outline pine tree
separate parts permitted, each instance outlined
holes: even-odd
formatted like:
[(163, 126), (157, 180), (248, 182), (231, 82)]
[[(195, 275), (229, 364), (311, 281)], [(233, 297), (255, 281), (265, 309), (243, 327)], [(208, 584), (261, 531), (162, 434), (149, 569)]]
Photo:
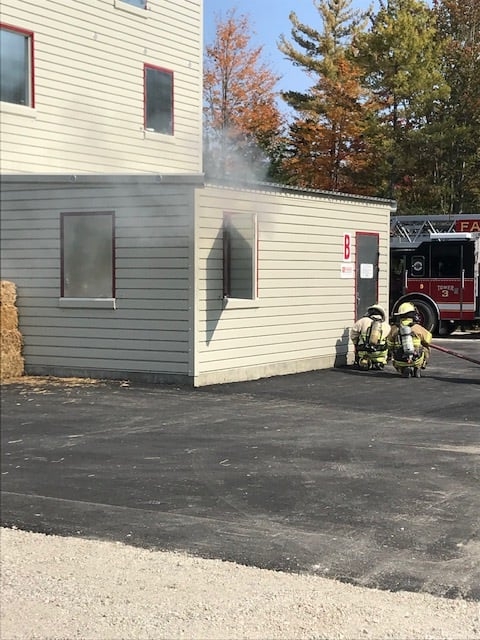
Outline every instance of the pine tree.
[(449, 88), (442, 74), (441, 59), (434, 14), (426, 2), (422, 0), (380, 0), (380, 10), (372, 18), (370, 30), (358, 38), (356, 43), (359, 50), (357, 59), (365, 69), (364, 81), (376, 97), (380, 107), (376, 121), (372, 126), (376, 134), (378, 146), (381, 151), (376, 171), (379, 178), (379, 195), (394, 197), (399, 201), (399, 211), (420, 207), (420, 193), (431, 178), (425, 174), (425, 166), (419, 162), (422, 150), (429, 147), (424, 134), (440, 102), (448, 98)]
[(433, 127), (437, 135), (434, 181), (443, 212), (455, 214), (465, 211), (480, 211), (480, 205), (480, 3), (476, 0), (435, 0), (434, 7), (437, 19), (439, 40), (442, 45), (442, 59), (445, 78), (450, 87), (451, 93), (448, 101), (443, 102), (437, 112)]
[(297, 113), (290, 127), (288, 153), (282, 167), (289, 182), (305, 187), (356, 192), (366, 190), (354, 179), (369, 159), (367, 146), (363, 137), (372, 105), (360, 83), (361, 71), (351, 53), (350, 47), (355, 35), (365, 27), (365, 16), (351, 8), (351, 0), (313, 0), (321, 21), (321, 30), (301, 23), (294, 11), (290, 13), (292, 42), (282, 35), (279, 42), (279, 48), (296, 66), (300, 67), (316, 81), (306, 93), (286, 91), (281, 95), (287, 103)]

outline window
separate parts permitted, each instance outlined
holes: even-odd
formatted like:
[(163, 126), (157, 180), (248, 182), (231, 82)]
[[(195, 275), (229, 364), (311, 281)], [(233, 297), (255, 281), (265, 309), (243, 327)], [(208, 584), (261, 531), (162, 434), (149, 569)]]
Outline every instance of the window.
[(411, 277), (419, 277), (424, 278), (426, 273), (425, 266), (425, 257), (421, 255), (414, 255), (411, 260), (411, 271), (410, 273)]
[(121, 1), (142, 9), (145, 9), (146, 7), (147, 0), (123, 0)]
[(147, 0), (113, 0), (113, 4), (116, 9), (127, 12), (138, 17), (140, 16), (147, 19), (149, 12), (145, 10), (148, 8), (147, 4)]
[(474, 277), (474, 242), (459, 243), (452, 241), (444, 241), (446, 242), (432, 243), (431, 248), (431, 263), (432, 271), (431, 276), (437, 278), (460, 278), (463, 270), (465, 277)]
[(225, 298), (237, 298), (254, 300), (257, 296), (257, 221), (256, 214), (225, 213), (223, 223), (223, 255), (224, 289), (223, 293)]
[(114, 274), (115, 259), (114, 248), (114, 212), (104, 213), (61, 213), (61, 298), (106, 298), (111, 299), (115, 297)]
[(34, 107), (33, 80), (33, 33), (5, 25), (0, 25), (0, 101)]
[(148, 65), (145, 65), (144, 70), (145, 98), (145, 121), (144, 126), (147, 131), (153, 131), (164, 134), (173, 135), (173, 73), (166, 70)]

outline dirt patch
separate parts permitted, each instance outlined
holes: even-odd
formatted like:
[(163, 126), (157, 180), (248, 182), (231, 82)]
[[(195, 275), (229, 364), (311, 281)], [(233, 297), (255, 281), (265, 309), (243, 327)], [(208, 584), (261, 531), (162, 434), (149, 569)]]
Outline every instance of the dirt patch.
[[(103, 380), (88, 378), (82, 378), (72, 377), (64, 378), (49, 376), (17, 376), (6, 380), (2, 380), (1, 385), (18, 384), (33, 387), (42, 387), (53, 386), (72, 387), (92, 385), (97, 385), (106, 384)], [(126, 383), (119, 382), (121, 385)]]

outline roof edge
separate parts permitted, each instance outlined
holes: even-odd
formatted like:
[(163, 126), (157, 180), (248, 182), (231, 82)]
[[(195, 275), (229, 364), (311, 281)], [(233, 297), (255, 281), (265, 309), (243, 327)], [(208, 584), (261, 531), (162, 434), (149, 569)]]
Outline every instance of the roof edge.
[(155, 184), (159, 183), (166, 184), (175, 184), (184, 183), (204, 186), (205, 181), (204, 174), (97, 174), (77, 174), (73, 173), (63, 174), (38, 174), (30, 173), (28, 174), (2, 174), (0, 177), (0, 182), (4, 184), (8, 183), (15, 184), (27, 183), (33, 181), (48, 184), (56, 183), (95, 184)]
[(343, 200), (356, 200), (362, 202), (369, 202), (377, 204), (389, 205), (393, 213), (397, 210), (397, 204), (395, 200), (382, 198), (371, 196), (366, 196), (341, 192), (298, 187), (284, 184), (258, 181), (246, 181), (219, 179), (206, 179), (205, 186), (225, 188), (241, 188), (255, 190), (263, 190), (312, 196), (318, 196), (328, 198), (333, 198)]

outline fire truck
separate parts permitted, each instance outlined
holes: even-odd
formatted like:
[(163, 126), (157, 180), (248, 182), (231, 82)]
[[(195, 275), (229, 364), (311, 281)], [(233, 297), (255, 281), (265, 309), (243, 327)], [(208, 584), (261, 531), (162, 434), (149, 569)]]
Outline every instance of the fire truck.
[(392, 216), (390, 231), (390, 310), (393, 314), (402, 302), (409, 301), (416, 305), (422, 324), (436, 335), (447, 335), (457, 328), (467, 329), (480, 324), (480, 214), (450, 215), (426, 215)]

